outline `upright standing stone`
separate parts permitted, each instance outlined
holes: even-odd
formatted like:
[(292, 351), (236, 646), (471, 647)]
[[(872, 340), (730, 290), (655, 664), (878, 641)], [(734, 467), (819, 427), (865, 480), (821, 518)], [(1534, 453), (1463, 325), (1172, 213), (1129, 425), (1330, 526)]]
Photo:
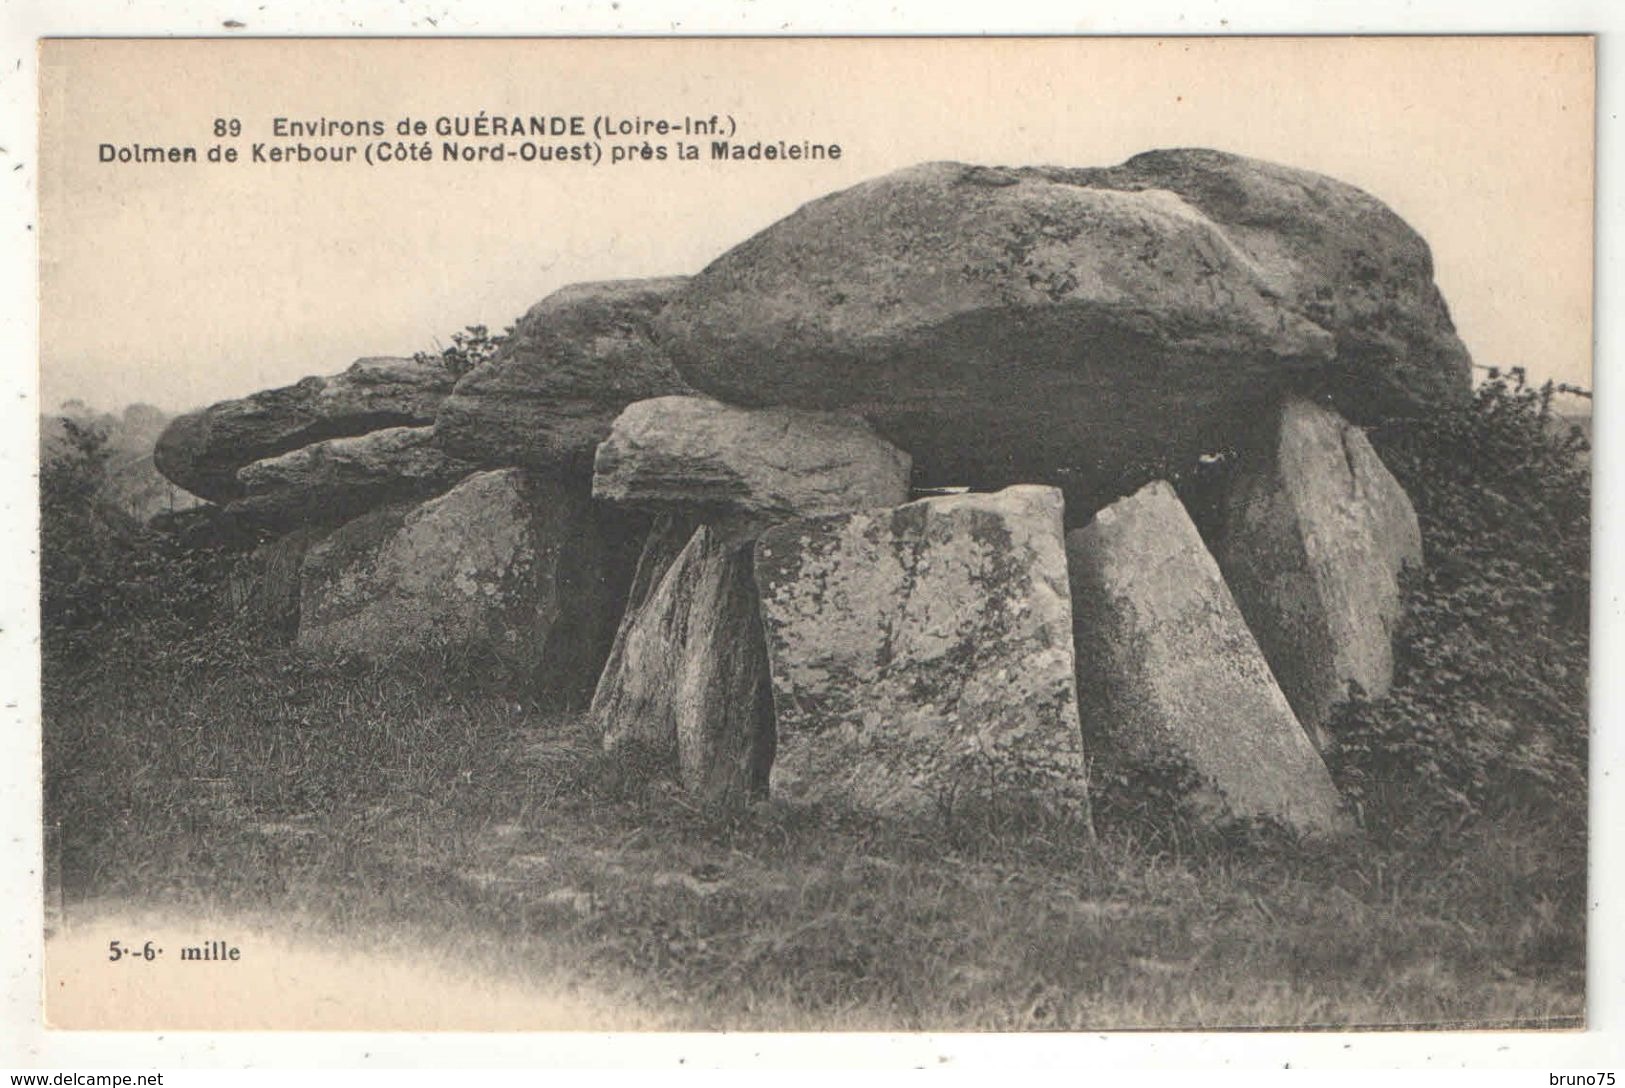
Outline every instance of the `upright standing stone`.
[(444, 649), (492, 657), (534, 678), (539, 689), (568, 699), (592, 685), (608, 642), (611, 607), (602, 570), (602, 545), (588, 500), (556, 483), (528, 478), (520, 469), (475, 474), (444, 495), (414, 507), (389, 507), (352, 521), (309, 550), (302, 568), (298, 646), (310, 651), (345, 651), (387, 657), (405, 650)]
[(1119, 755), (1140, 763), (1180, 762), (1194, 771), (1216, 796), (1221, 815), (1274, 819), (1305, 833), (1332, 833), (1344, 827), (1338, 795), (1326, 769), (1275, 682), (1218, 569), (1177, 497), (1166, 483), (1156, 482), (1098, 512), (1089, 525), (1066, 534), (1066, 550), (1071, 572), (1080, 702), (1091, 736), (1102, 735)]
[[(657, 514), (629, 594), (629, 605), (593, 699), (592, 714), (609, 750), (640, 750), (676, 767), (688, 788), (713, 799), (763, 790), (773, 742), (772, 707), (749, 547), (756, 535), (777, 522), (864, 507), (890, 507), (907, 497), (909, 457), (880, 438), (862, 420), (814, 411), (740, 409), (705, 398), (669, 396), (636, 402), (621, 413), (596, 453), (593, 495), (613, 507)], [(692, 533), (680, 556), (670, 558), (682, 531)]]
[[(773, 743), (772, 704), (749, 549), (728, 543), (709, 527), (701, 526), (637, 609), (630, 610), (594, 697), (591, 712), (609, 751), (639, 749), (650, 756), (674, 762), (687, 789), (711, 801), (747, 797), (764, 792)], [(655, 536), (644, 560), (657, 563), (664, 536)]]
[(920, 815), (991, 800), (1034, 799), (1087, 816), (1087, 783), (1076, 701), (1070, 607), (1062, 533), (1062, 494), (1051, 487), (1016, 486), (994, 494), (966, 494), (923, 500), (889, 509), (789, 523), (765, 532), (756, 545), (755, 570), (762, 601), (778, 729), (772, 776), (773, 793), (797, 801), (829, 801), (887, 814)]
[(626, 597), (626, 613), (630, 615), (639, 611), (654, 593), (677, 558), (683, 551), (699, 526), (691, 519), (672, 514), (663, 514), (655, 517), (647, 530), (638, 555)]
[(637, 750), (676, 766), (676, 730), (669, 704), (676, 665), (673, 643), (681, 626), (680, 610), (686, 615), (688, 601), (671, 594), (663, 600), (658, 597), (666, 576), (693, 538), (698, 527), (690, 521), (664, 514), (653, 522), (637, 562), (623, 614), (603, 670), (597, 682), (590, 708), (590, 717), (607, 751)]
[(1282, 409), (1276, 443), (1261, 456), (1241, 465), (1223, 504), (1223, 523), (1214, 539), (1214, 554), (1239, 605), (1289, 701), (1317, 744), (1323, 744), (1322, 728), (1335, 704), (1347, 698), (1352, 683), (1372, 698), (1387, 693), (1393, 677), (1392, 639), (1401, 614), (1400, 570), (1421, 564), (1421, 539), (1416, 515), (1405, 492), (1380, 460), (1362, 431), (1331, 411), (1304, 399), (1291, 397)]

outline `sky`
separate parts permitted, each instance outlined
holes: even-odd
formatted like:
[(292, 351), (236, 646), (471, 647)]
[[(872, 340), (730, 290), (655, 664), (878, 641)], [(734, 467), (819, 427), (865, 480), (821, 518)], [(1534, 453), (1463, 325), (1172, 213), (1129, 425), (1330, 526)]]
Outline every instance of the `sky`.
[[(986, 164), (1108, 165), (1155, 147), (1211, 146), (1322, 172), (1364, 188), (1399, 213), (1432, 244), (1438, 280), (1461, 336), (1480, 365), (1524, 365), (1538, 378), (1591, 383), (1593, 50), (1589, 39), (965, 39), (941, 40), (599, 40), (53, 41), (42, 46), (40, 404), (79, 399), (105, 410), (142, 400), (175, 411), (342, 369), (358, 357), (433, 349), (466, 324), (504, 327), (552, 290), (574, 281), (689, 273), (808, 200), (902, 166), (939, 158)], [(399, 121), (479, 115), (731, 118), (737, 138), (840, 143), (842, 158), (812, 162), (447, 163), (101, 163), (100, 146), (234, 146), (247, 161), (254, 143), (279, 144), (274, 119), (380, 120), (392, 136)], [(240, 123), (240, 136), (214, 139), (215, 120)]]

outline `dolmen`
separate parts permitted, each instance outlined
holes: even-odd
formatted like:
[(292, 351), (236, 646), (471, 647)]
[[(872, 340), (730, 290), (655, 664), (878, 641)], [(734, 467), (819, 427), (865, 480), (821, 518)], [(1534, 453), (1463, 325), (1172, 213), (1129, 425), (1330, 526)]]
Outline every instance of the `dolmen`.
[(377, 358), (175, 419), (154, 454), (162, 473), (257, 535), (266, 591), (248, 596), (311, 654), (430, 654), (495, 661), (585, 718), (607, 751), (712, 803), (784, 802), (911, 820), (1014, 805), (1089, 824), (1091, 768), (1176, 766), (1187, 778), (1191, 811), (1212, 822), (1263, 820), (1315, 837), (1346, 834), (1352, 826), (1323, 759), (1334, 709), (1357, 693), (1378, 697), (1390, 686), (1405, 572), (1424, 562), (1416, 512), (1365, 433), (1389, 418), (1429, 413), (1469, 396), (1471, 363), (1434, 281), (1428, 244), (1375, 197), (1329, 177), (1210, 149), (1153, 150), (1113, 167), (996, 167), (927, 162), (815, 200), (686, 276), (573, 284), (552, 292), (520, 319), (490, 358), (464, 373), (447, 357)]

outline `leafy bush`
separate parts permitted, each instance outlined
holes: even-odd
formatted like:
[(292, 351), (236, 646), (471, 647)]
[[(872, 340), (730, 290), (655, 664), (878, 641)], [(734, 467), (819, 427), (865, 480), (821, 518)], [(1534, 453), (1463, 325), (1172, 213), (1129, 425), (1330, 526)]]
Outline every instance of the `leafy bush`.
[(1385, 699), (1352, 701), (1332, 722), (1329, 761), (1342, 789), (1364, 812), (1368, 826), (1435, 827), (1439, 818), (1458, 823), (1510, 805), (1548, 810), (1584, 827), (1586, 787), (1590, 528), (1590, 477), (1585, 436), (1556, 415), (1552, 402), (1563, 386), (1530, 387), (1522, 371), (1492, 372), (1466, 406), (1384, 425), (1371, 436), (1385, 462), (1407, 490), (1419, 515), (1426, 568), (1408, 580), (1406, 617), (1396, 637), (1396, 683)]
[(128, 520), (114, 515), (96, 502), (108, 455), (105, 435), (100, 429), (63, 417), (65, 442), (56, 456), (43, 459), (40, 472), (41, 518), (42, 631), (47, 656), (75, 634), (107, 621), (110, 603), (100, 591), (100, 574), (110, 567), (116, 538), (132, 528)]
[[(464, 331), (452, 334), (452, 344), (439, 352), (438, 358), (451, 372), (459, 377), (494, 358), (512, 330), (493, 336), (485, 325), (470, 325)], [(413, 357), (420, 362), (432, 361), (437, 357), (429, 353), (419, 352)]]
[(41, 526), (41, 618), (42, 660), (47, 688), (118, 649), (151, 648), (209, 636), (209, 629), (221, 617), (221, 588), (237, 558), (227, 547), (189, 547), (172, 535), (156, 531), (135, 520), (108, 497), (104, 484), (109, 454), (105, 430), (64, 416), (59, 421), (66, 439), (42, 459), (40, 478)]

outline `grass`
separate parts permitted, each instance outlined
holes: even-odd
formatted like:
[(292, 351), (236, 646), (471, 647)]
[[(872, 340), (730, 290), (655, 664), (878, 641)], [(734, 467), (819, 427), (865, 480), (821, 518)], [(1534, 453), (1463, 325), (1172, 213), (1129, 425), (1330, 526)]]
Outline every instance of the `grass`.
[(1578, 1026), (1584, 1006), (1585, 838), (1553, 817), (1511, 808), (1457, 835), (1320, 847), (1263, 836), (1202, 837), (1147, 820), (1106, 821), (1093, 845), (1076, 826), (1014, 819), (894, 824), (765, 802), (745, 810), (703, 810), (657, 776), (606, 759), (576, 716), (424, 671), (301, 662), (284, 650), (220, 640), (166, 649), (158, 665), (135, 654), (105, 656), (95, 670), (47, 682), (46, 817), (60, 844), (60, 882), (69, 904), (101, 900), (299, 914), (336, 935), (406, 934), (499, 975), (570, 977), (686, 1030), (1011, 1030), (1305, 1026)]

